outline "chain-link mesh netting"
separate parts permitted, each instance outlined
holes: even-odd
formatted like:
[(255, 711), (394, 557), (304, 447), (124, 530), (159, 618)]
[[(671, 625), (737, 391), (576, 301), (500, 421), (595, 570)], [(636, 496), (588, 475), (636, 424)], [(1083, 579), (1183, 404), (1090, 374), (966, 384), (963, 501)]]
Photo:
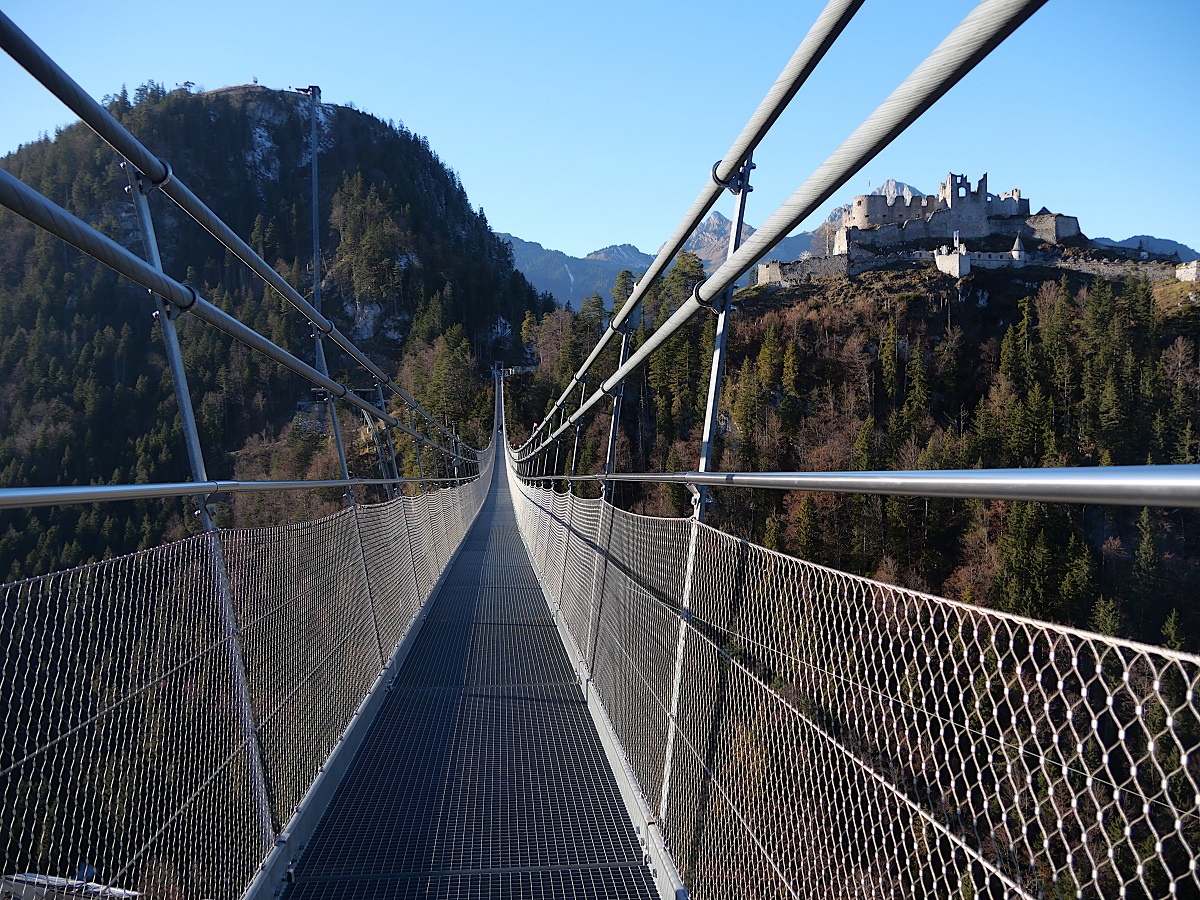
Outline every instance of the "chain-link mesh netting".
[(491, 454), (486, 455), (479, 480), (377, 505), (349, 508), (319, 521), (284, 526), (227, 531), (0, 587), (0, 701), (4, 714), (0, 755), (0, 874), (70, 879), (79, 892), (87, 881), (164, 898), (227, 898), (239, 896), (417, 613), (482, 504), (491, 480)]
[(694, 897), (1200, 897), (1200, 657), (1017, 617), (840, 573), (778, 554), (688, 520), (643, 518), (609, 506), (521, 483), (514, 477), (514, 503), (533, 560), (590, 668), (591, 677), (650, 807), (656, 811), (679, 868)]

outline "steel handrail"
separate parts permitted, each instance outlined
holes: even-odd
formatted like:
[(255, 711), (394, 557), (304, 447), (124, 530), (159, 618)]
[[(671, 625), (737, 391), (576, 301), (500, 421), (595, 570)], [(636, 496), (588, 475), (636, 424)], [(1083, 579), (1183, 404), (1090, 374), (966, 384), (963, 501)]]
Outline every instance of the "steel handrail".
[(1009, 500), (1085, 504), (1200, 508), (1200, 465), (1176, 464), (1166, 465), (1059, 468), (810, 472), (689, 472), (522, 476), (527, 482), (595, 482), (614, 481), (720, 487), (907, 496), (948, 499)]
[(129, 485), (98, 485), (55, 487), (0, 488), (0, 509), (12, 509), (136, 500), (167, 499), (186, 496), (285, 491), (377, 485), (414, 484), (457, 484), (474, 480), (478, 475), (460, 477), (379, 479), (365, 478), (280, 481), (255, 481), (213, 480), (205, 482), (175, 482)]
[(646, 361), (648, 357), (702, 309), (707, 308), (768, 252), (949, 90), (1048, 0), (983, 0), (748, 240), (713, 273), (647, 340), (627, 361), (534, 449), (517, 458), (520, 463), (542, 453)]
[(452, 433), (362, 352), (288, 283), (183, 183), (165, 161), (153, 154), (59, 66), (0, 10), (0, 47), (71, 110), (103, 140), (147, 177), (151, 182), (306, 317), (317, 328), (446, 437)]

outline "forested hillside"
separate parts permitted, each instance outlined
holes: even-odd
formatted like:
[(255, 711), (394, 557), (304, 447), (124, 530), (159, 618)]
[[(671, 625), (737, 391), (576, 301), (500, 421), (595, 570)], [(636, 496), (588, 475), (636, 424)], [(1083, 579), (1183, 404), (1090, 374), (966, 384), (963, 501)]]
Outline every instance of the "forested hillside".
[[(824, 278), (786, 292), (742, 291), (733, 320), (716, 459), (721, 470), (852, 470), (1072, 466), (1196, 462), (1200, 416), (1200, 379), (1192, 318), (1171, 297), (1172, 284), (1116, 283), (1050, 269), (976, 273), (960, 282), (927, 268), (899, 267), (853, 278)], [(1194, 512), (1014, 502), (965, 502), (807, 493), (716, 490), (710, 523), (812, 561), (980, 604), (1154, 642), (1196, 649), (1200, 620), (1196, 608), (1198, 519)], [(617, 461), (621, 469), (679, 470), (696, 468), (715, 316), (694, 319), (627, 386)], [(525, 428), (540, 417), (594, 342), (601, 324), (597, 297), (576, 315), (557, 309), (521, 330), (538, 373), (514, 384), (510, 420)], [(649, 300), (633, 344), (687, 297), (704, 270), (686, 253)], [(618, 489), (618, 502), (649, 513), (687, 515), (688, 494), (664, 485), (651, 490)], [(602, 414), (587, 424), (581, 454), (583, 471), (601, 471), (609, 420)], [(618, 304), (630, 295), (632, 276), (624, 276), (613, 291)]]
[[(324, 312), (386, 368), (404, 375), (415, 394), (448, 422), (458, 422), (469, 439), (487, 441), (488, 379), (481, 375), (529, 310), (544, 314), (549, 305), (512, 266), (511, 250), (491, 233), (482, 211), (474, 211), (457, 176), (441, 162), (423, 137), (354, 110), (323, 106), (320, 145)], [(160, 338), (146, 293), (8, 211), (0, 208), (0, 486), (186, 481), (188, 469)], [(255, 86), (197, 94), (151, 84), (104, 100), (112, 112), (304, 295), (312, 294), (308, 99)], [(335, 473), (324, 435), (283, 434), (299, 402), (313, 398), (309, 385), (185, 315), (177, 322), (211, 478), (271, 471), (276, 477)], [(10, 580), (152, 545), (195, 528), (189, 502), (111, 504), (5, 514), (0, 519), (0, 578)], [(126, 178), (113, 151), (78, 123), (0, 159), (6, 170), (141, 256)], [(150, 197), (166, 271), (302, 358), (313, 359), (309, 324), (166, 199)], [(371, 382), (330, 347), (330, 373), (360, 387)]]

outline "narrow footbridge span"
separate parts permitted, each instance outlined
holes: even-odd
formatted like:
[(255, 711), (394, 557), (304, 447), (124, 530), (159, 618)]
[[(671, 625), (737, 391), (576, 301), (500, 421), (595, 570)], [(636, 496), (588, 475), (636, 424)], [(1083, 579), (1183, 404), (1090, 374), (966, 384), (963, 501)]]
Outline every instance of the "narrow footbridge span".
[(292, 874), (284, 898), (465, 897), (656, 897), (643, 847), (622, 802), (621, 793), (517, 527), (506, 467), (496, 466), (487, 499), (421, 619), (419, 629), (362, 744)]
[[(733, 285), (1047, 2), (1043, 0), (983, 0), (743, 244), (742, 227), (755, 149), (864, 1), (830, 0), (740, 135), (705, 177), (699, 196), (523, 445), (514, 446), (504, 416), (505, 370), (495, 370), (496, 426), (486, 448), (467, 447), (455, 426), (427, 410), (320, 312), (319, 88), (310, 87), (314, 242), (308, 286), (288, 283), (146, 147), (0, 12), (0, 46), (120, 154), (141, 245), (131, 250), (0, 168), (0, 204), (139, 284), (156, 311), (189, 463), (187, 482), (44, 486), (0, 487), (0, 509), (169, 498), (194, 503), (196, 532), (181, 540), (0, 587), (0, 898), (372, 898), (1026, 898), (1200, 898), (1200, 655), (1014, 615), (826, 568), (725, 534), (705, 521), (708, 488), (823, 491), (941, 498), (1200, 508), (1198, 465), (944, 471), (712, 472)], [(185, 313), (219, 329), (320, 390), (342, 477), (281, 483), (210, 480), (174, 320)], [(695, 316), (717, 317), (699, 461), (693, 472), (616, 472), (623, 386)], [(291, 351), (164, 271), (147, 196), (158, 192), (203, 227), (313, 328), (314, 345)], [(639, 306), (725, 190), (738, 198), (727, 259), (631, 347)], [(213, 501), (236, 492), (335, 490), (346, 502), (326, 517), (252, 529), (219, 527)], [(642, 517), (611, 502), (617, 480), (691, 490), (694, 514), (685, 518)], [(361, 419), (380, 477), (350, 477), (338, 411)], [(579, 433), (597, 411), (610, 417), (603, 472), (579, 472)], [(331, 376), (325, 345), (341, 354), (333, 370), (372, 380), (366, 391)], [(396, 441), (412, 442), (415, 472), (397, 465)]]

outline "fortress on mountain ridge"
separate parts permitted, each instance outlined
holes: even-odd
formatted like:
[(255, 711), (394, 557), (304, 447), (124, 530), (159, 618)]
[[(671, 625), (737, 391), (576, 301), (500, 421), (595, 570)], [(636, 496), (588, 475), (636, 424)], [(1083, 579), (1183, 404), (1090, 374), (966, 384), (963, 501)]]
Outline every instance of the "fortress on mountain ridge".
[[(839, 220), (834, 220), (830, 256), (810, 255), (792, 262), (769, 259), (758, 264), (757, 281), (761, 284), (794, 284), (810, 276), (853, 275), (896, 262), (926, 262), (958, 278), (975, 268), (1019, 268), (1029, 263), (1024, 241), (1050, 250), (1072, 239), (1083, 239), (1077, 217), (1051, 213), (1046, 207), (1031, 215), (1029, 200), (1017, 189), (997, 195), (988, 192), (986, 172), (974, 188), (965, 175), (949, 173), (936, 194), (921, 196), (906, 191), (901, 196), (857, 195)], [(967, 241), (986, 241), (987, 251), (967, 249)]]
[(881, 195), (861, 195), (855, 197), (834, 235), (833, 255), (853, 255), (859, 247), (875, 253), (900, 244), (921, 241), (951, 241), (956, 235), (963, 240), (984, 238), (997, 235), (1056, 244), (1081, 235), (1076, 217), (1051, 213), (1045, 207), (1031, 216), (1029, 200), (1016, 189), (997, 196), (988, 192), (986, 172), (973, 190), (965, 175), (949, 173), (936, 195), (889, 198)]

